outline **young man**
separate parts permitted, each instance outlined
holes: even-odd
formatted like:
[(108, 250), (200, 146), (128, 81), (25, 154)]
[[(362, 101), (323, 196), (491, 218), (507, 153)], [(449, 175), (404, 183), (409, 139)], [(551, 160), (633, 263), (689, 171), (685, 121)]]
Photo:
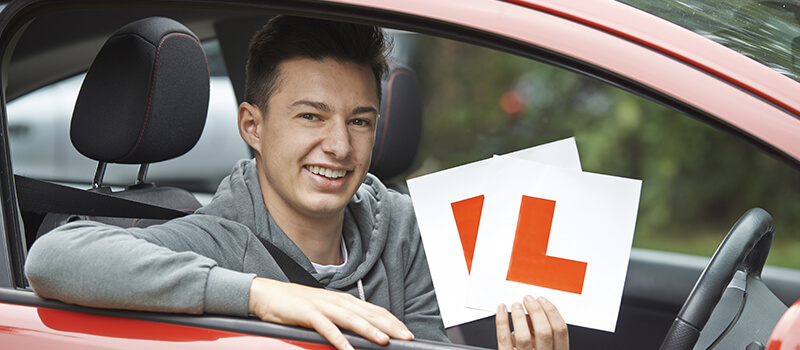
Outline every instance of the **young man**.
[[(253, 314), (264, 320), (313, 328), (339, 349), (351, 348), (338, 327), (349, 329), (377, 343), (384, 344), (391, 338), (408, 340), (415, 338), (447, 341), (409, 197), (388, 190), (368, 172), (379, 108), (381, 78), (386, 68), (386, 45), (381, 31), (373, 27), (279, 16), (256, 34), (251, 43), (247, 72), (246, 101), (239, 108), (238, 123), (241, 136), (255, 150), (255, 159), (240, 161), (220, 186), (212, 202), (192, 215), (145, 229), (122, 229), (91, 222), (75, 222), (54, 230), (36, 241), (26, 263), (26, 274), (37, 295), (89, 306), (190, 313)], [(512, 317), (517, 331), (512, 338), (505, 309), (498, 309), (498, 338), (500, 346), (565, 345), (566, 327), (551, 304), (532, 299), (523, 301), (531, 317), (526, 316), (518, 303), (512, 307)], [(325, 289), (290, 283), (265, 244), (274, 245), (313, 276)], [(524, 331), (530, 322), (534, 330)]]

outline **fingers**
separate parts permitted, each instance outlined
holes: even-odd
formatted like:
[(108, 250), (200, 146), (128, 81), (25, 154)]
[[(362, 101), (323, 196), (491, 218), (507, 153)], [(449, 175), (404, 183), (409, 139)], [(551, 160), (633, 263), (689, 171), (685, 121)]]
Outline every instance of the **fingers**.
[(552, 329), (553, 341), (553, 349), (564, 350), (569, 349), (569, 340), (567, 324), (553, 303), (540, 296), (537, 300), (541, 305), (550, 323)]
[(514, 342), (517, 349), (531, 349), (533, 345), (532, 342), (531, 329), (529, 328), (528, 317), (520, 303), (513, 303), (511, 309), (511, 318), (514, 328)]
[(514, 348), (514, 344), (512, 342), (512, 336), (509, 324), (508, 317), (508, 310), (504, 304), (500, 304), (497, 309), (495, 320), (496, 330), (497, 334), (497, 338), (498, 350), (509, 350)]
[(314, 329), (336, 348), (340, 350), (353, 350), (352, 346), (339, 328), (348, 329), (360, 335), (369, 340), (382, 345), (388, 344), (389, 336), (368, 322), (363, 317), (359, 317), (350, 312), (347, 306), (331, 306), (331, 307), (313, 316), (308, 327)]
[(327, 319), (323, 318), (317, 318), (311, 322), (311, 327), (330, 343), (338, 350), (353, 350), (352, 346), (336, 325)]
[(534, 340), (533, 344), (536, 349), (569, 349), (568, 329), (565, 322), (555, 306), (546, 299), (542, 297), (535, 299), (531, 296), (526, 296), (524, 299), (525, 306), (528, 311), (530, 320), (532, 325), (532, 332)]
[(363, 301), (354, 297), (349, 298), (362, 310), (358, 311), (363, 319), (387, 335), (392, 338), (404, 340), (411, 340), (415, 337), (409, 330), (405, 324), (398, 319), (390, 312), (382, 307)]
[(352, 331), (376, 343), (383, 345), (387, 344), (390, 338), (405, 340), (412, 340), (413, 336), (403, 323), (399, 321), (396, 317), (386, 310), (371, 304), (366, 303), (358, 299), (354, 299), (339, 303), (339, 308), (331, 308), (324, 311), (326, 315), (332, 322), (341, 327)]
[[(519, 302), (511, 306), (511, 320), (515, 331), (511, 333), (508, 317), (508, 311), (504, 305), (498, 306), (495, 322), (497, 334), (498, 349), (508, 349), (567, 350), (569, 346), (568, 328), (563, 318), (554, 305), (544, 298), (535, 299), (527, 295), (523, 300), (525, 310)], [(528, 315), (524, 314), (527, 309)]]
[(256, 278), (251, 285), (249, 311), (263, 320), (291, 325), (298, 325), (314, 329), (339, 350), (353, 349), (338, 327), (353, 331), (369, 340), (382, 345), (387, 344), (390, 338), (405, 340), (413, 340), (413, 335), (403, 323), (387, 310), (354, 297), (349, 294), (271, 280)]
[(553, 337), (552, 328), (549, 320), (544, 310), (539, 302), (530, 296), (525, 296), (524, 301), (525, 305), (529, 313), (529, 316), (534, 329), (532, 331), (533, 335), (536, 349), (553, 349)]

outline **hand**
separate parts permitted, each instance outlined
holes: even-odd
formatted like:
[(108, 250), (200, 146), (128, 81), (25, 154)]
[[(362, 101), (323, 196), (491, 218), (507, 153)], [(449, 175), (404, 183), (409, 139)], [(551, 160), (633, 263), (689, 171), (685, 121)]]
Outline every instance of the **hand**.
[(265, 321), (289, 325), (297, 325), (314, 329), (339, 350), (353, 349), (338, 327), (350, 330), (376, 343), (383, 345), (387, 344), (390, 338), (405, 340), (412, 340), (413, 336), (406, 326), (386, 309), (361, 300), (349, 294), (262, 278), (255, 278), (251, 285), (248, 308), (250, 313)]
[(511, 308), (511, 317), (515, 330), (512, 334), (510, 330), (506, 306), (502, 304), (497, 307), (496, 322), (498, 349), (504, 349), (568, 350), (569, 346), (568, 327), (555, 306), (543, 297), (536, 299), (529, 295), (524, 298), (523, 302), (528, 312), (527, 316), (520, 303), (514, 303)]

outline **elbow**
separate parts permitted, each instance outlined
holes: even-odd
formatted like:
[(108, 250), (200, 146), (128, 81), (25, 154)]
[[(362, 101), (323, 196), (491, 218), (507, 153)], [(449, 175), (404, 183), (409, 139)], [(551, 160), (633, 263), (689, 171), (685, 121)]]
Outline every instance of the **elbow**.
[(53, 284), (52, 277), (58, 275), (57, 269), (58, 265), (57, 258), (59, 253), (63, 252), (58, 246), (53, 237), (47, 237), (50, 235), (45, 235), (36, 240), (29, 251), (24, 266), (24, 271), (27, 279), (36, 294), (40, 296), (47, 296), (48, 286)]

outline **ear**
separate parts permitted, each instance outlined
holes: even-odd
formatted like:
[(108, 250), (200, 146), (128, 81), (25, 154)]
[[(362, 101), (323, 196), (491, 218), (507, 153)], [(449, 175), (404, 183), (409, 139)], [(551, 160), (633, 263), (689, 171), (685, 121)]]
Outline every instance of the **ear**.
[(240, 135), (244, 141), (258, 153), (260, 154), (260, 132), (263, 119), (263, 116), (259, 108), (247, 102), (243, 102), (239, 107), (238, 114), (238, 127)]

